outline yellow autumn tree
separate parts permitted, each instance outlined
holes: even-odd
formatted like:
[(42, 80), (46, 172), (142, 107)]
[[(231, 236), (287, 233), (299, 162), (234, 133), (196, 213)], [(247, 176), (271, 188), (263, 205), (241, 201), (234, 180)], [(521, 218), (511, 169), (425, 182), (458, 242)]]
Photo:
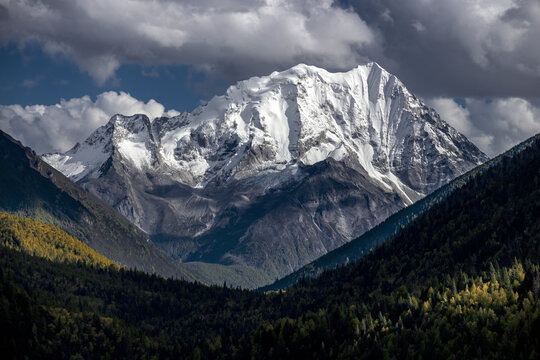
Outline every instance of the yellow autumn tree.
[(3, 212), (0, 212), (0, 245), (30, 254), (36, 256), (43, 257), (53, 261), (64, 262), (81, 262), (93, 266), (106, 267), (113, 266), (119, 268), (116, 264), (77, 239), (69, 235), (55, 226), (50, 225), (28, 218), (21, 217)]

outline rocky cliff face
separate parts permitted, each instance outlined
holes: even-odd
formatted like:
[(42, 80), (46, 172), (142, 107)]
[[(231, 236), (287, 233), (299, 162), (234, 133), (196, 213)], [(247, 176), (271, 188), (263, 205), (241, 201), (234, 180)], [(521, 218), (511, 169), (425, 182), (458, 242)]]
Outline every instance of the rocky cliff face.
[(44, 159), (56, 168), (111, 205), (148, 233), (174, 257), (186, 262), (195, 261), (254, 267), (271, 279), (282, 276), (359, 235), (394, 213), (487, 159), (477, 148), (407, 90), (399, 80), (373, 62), (344, 73), (331, 73), (313, 66), (299, 65), (286, 71), (243, 81), (229, 88), (225, 95), (214, 98), (206, 105), (175, 117), (150, 120), (143, 115), (112, 117), (109, 123), (98, 129), (85, 141), (64, 154), (45, 154)]

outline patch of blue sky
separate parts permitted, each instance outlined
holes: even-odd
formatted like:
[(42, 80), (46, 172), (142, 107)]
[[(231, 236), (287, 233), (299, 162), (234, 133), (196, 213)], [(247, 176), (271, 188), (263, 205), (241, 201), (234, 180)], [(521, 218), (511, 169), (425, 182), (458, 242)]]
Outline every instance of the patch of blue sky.
[(190, 111), (213, 96), (224, 92), (228, 84), (191, 67), (178, 65), (145, 67), (137, 64), (125, 64), (118, 69), (114, 78), (108, 80), (103, 86), (99, 86), (86, 72), (80, 70), (74, 61), (62, 55), (51, 56), (43, 52), (40, 46), (30, 44), (21, 49), (14, 45), (0, 46), (0, 105), (19, 104), (23, 106), (37, 104), (51, 105), (57, 103), (62, 99), (78, 98), (88, 94), (93, 100), (99, 94), (106, 91), (123, 91), (144, 102), (153, 99), (164, 105), (166, 109), (185, 110)]

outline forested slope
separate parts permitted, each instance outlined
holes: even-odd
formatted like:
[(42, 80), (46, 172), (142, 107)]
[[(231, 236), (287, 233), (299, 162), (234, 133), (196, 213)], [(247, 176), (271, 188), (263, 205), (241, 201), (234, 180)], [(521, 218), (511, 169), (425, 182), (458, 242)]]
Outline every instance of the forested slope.
[(496, 358), (537, 359), (540, 353), (540, 138), (536, 136), (522, 152), (503, 157), (499, 163), (475, 176), (462, 187), (418, 217), (394, 237), (356, 263), (323, 273), (319, 278), (303, 281), (284, 292), (258, 293), (221, 287), (210, 287), (122, 270), (88, 268), (79, 264), (55, 263), (6, 248), (0, 248), (1, 288), (0, 340), (3, 354), (48, 358), (144, 358), (241, 359), (258, 358), (360, 359), (364, 358), (429, 359)]
[(150, 242), (146, 234), (124, 218), (109, 206), (94, 196), (88, 193), (43, 161), (31, 150), (0, 130), (0, 211), (32, 218), (56, 226), (120, 265), (135, 268), (151, 273), (155, 272), (165, 276), (193, 279), (199, 279), (192, 271), (178, 264)]
[(62, 262), (81, 262), (87, 265), (105, 267), (112, 266), (118, 268), (116, 264), (77, 239), (69, 235), (56, 227), (31, 219), (0, 212), (0, 245), (37, 256), (46, 258), (50, 260)]

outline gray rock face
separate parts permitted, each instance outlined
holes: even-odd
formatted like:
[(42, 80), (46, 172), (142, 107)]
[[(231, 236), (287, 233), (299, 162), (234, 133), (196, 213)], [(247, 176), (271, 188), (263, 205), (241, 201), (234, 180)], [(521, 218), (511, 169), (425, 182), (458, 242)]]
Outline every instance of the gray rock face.
[(360, 235), (398, 210), (412, 203), (488, 158), (477, 148), (407, 90), (397, 78), (372, 63), (344, 73), (330, 73), (311, 66), (299, 65), (286, 71), (244, 81), (230, 88), (225, 95), (213, 98), (207, 105), (172, 118), (160, 118), (150, 121), (144, 114), (128, 117), (117, 115), (84, 142), (66, 153), (44, 155), (46, 161), (115, 208), (146, 232), (172, 256), (182, 262), (201, 262), (250, 267), (258, 270), (269, 280), (284, 276), (316, 258)]

